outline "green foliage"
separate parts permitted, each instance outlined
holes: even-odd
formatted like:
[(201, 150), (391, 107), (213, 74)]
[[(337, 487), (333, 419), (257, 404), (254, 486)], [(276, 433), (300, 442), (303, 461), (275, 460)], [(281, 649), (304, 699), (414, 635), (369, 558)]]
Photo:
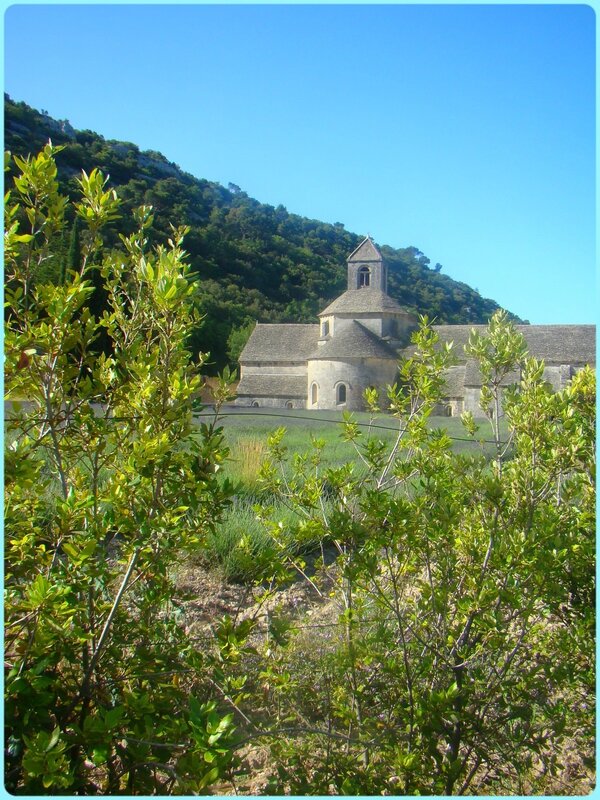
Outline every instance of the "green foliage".
[[(172, 576), (179, 559), (201, 547), (228, 503), (230, 488), (218, 473), (228, 453), (215, 417), (198, 431), (192, 420), (192, 401), (200, 391), (203, 356), (194, 363), (186, 347), (191, 328), (198, 326), (194, 284), (182, 248), (183, 230), (173, 230), (166, 246), (148, 247), (151, 212), (146, 206), (133, 213), (133, 229), (116, 252), (101, 239), (105, 226), (122, 212), (120, 200), (96, 169), (79, 179), (81, 198), (72, 205), (58, 192), (54, 148), (49, 144), (35, 158), (14, 160), (20, 171), (5, 199), (6, 219), (6, 398), (26, 398), (26, 403), (15, 405), (7, 420), (5, 466), (5, 678), (7, 734), (6, 787), (13, 793), (149, 794), (199, 792), (222, 778), (232, 762), (232, 718), (212, 699), (211, 662), (187, 640)], [(41, 281), (39, 266), (56, 254), (73, 211), (82, 222), (78, 269), (70, 268), (59, 286)], [(90, 276), (101, 276), (108, 303), (96, 317), (88, 308), (95, 288)], [(95, 345), (101, 331), (109, 338), (110, 352), (96, 356)], [(224, 380), (217, 403), (227, 396)]]
[[(329, 436), (314, 433), (311, 448), (297, 446), (306, 425), (272, 433), (260, 481), (271, 506), (230, 506), (234, 488), (221, 472), (228, 454), (224, 430), (213, 416), (197, 426), (191, 414), (201, 388), (202, 349), (200, 315), (224, 322), (218, 332), (224, 357), (229, 312), (239, 333), (266, 297), (256, 288), (247, 293), (214, 277), (198, 282), (182, 248), (184, 234), (213, 254), (223, 247), (239, 276), (256, 264), (255, 287), (269, 280), (269, 247), (287, 264), (280, 286), (268, 300), (275, 309), (285, 283), (287, 310), (309, 314), (296, 288), (309, 271), (314, 299), (328, 281), (326, 263), (341, 265), (352, 236), (257, 204), (240, 191), (175, 179), (173, 165), (86, 133), (68, 132), (63, 151), (46, 144), (38, 155), (9, 162), (15, 180), (5, 199), (6, 319), (5, 330), (6, 398), (17, 400), (7, 421), (5, 463), (6, 787), (14, 794), (185, 794), (221, 791), (239, 775), (241, 748), (269, 748), (270, 793), (345, 794), (562, 793), (566, 746), (579, 753), (579, 787), (593, 763), (595, 452), (595, 374), (584, 368), (558, 393), (543, 382), (543, 364), (527, 356), (523, 341), (502, 314), (494, 315), (486, 336), (472, 336), (469, 347), (483, 378), (482, 403), (494, 441), (492, 456), (477, 445), (478, 428), (471, 414), (463, 414), (465, 437), (472, 437), (475, 450), (455, 450), (447, 428), (432, 428), (432, 412), (444, 392), (442, 374), (453, 358), (424, 319), (414, 338), (415, 355), (400, 365), (400, 380), (386, 395), (397, 423), (393, 432), (376, 427), (381, 398), (369, 390), (370, 426), (346, 415), (339, 450), (331, 457)], [(256, 580), (269, 623), (263, 636), (254, 618), (214, 621), (214, 637), (190, 637), (173, 577), (181, 560), (203, 553)], [(55, 157), (78, 160), (93, 153), (123, 179), (135, 168), (148, 171), (118, 194), (90, 162), (69, 199), (60, 193)], [(256, 500), (255, 468), (265, 449), (246, 433), (234, 449), (238, 479)], [(278, 593), (286, 591), (297, 574), (320, 603), (312, 616), (278, 612)], [(141, 191), (163, 208), (176, 198), (175, 218), (191, 224), (168, 229), (147, 204), (132, 208)], [(216, 409), (227, 400), (234, 373), (227, 370), (215, 391)], [(411, 247), (411, 281), (428, 268), (424, 256)], [(187, 219), (203, 207), (206, 225)], [(32, 111), (18, 106), (19, 118), (31, 122)], [(288, 256), (290, 240), (300, 261)]]
[[(119, 234), (127, 236), (133, 231), (131, 212), (140, 205), (152, 205), (158, 214), (145, 232), (151, 244), (166, 244), (171, 232), (167, 221), (190, 229), (185, 241), (193, 273), (202, 278), (198, 288), (200, 308), (207, 322), (200, 333), (192, 336), (189, 343), (194, 352), (209, 352), (211, 359), (207, 365), (213, 374), (238, 356), (242, 333), (251, 322), (316, 322), (316, 315), (346, 287), (346, 259), (362, 239), (338, 223), (331, 225), (291, 214), (282, 206), (275, 207), (257, 202), (233, 184), (227, 189), (218, 184), (189, 176), (156, 152), (141, 153), (135, 144), (111, 141), (89, 131), (78, 131), (5, 97), (6, 147), (16, 154), (36, 153), (50, 138), (62, 148), (57, 158), (62, 191), (73, 199), (80, 189), (72, 173), (87, 172), (85, 180), (94, 181), (93, 169), (98, 167), (111, 176), (105, 191), (118, 187), (122, 217), (115, 219), (106, 207), (108, 225), (104, 229), (104, 241), (114, 246), (120, 245)], [(485, 323), (498, 305), (467, 286), (429, 268), (429, 260), (415, 246), (397, 250), (384, 246), (381, 251), (388, 262), (390, 294), (410, 311), (427, 314), (438, 322)], [(77, 214), (93, 213), (84, 207)]]
[[(271, 755), (276, 767), (269, 790), (275, 793), (420, 794), (482, 794), (547, 792), (560, 783), (565, 742), (571, 742), (588, 764), (593, 755), (594, 630), (595, 376), (591, 369), (582, 369), (567, 388), (554, 394), (543, 381), (543, 364), (527, 357), (523, 341), (502, 315), (495, 316), (485, 337), (471, 339), (470, 352), (477, 358), (489, 392), (483, 403), (496, 436), (501, 407), (507, 419), (510, 447), (497, 438), (494, 458), (453, 452), (446, 431), (429, 428), (424, 422), (443, 393), (441, 375), (452, 354), (438, 349), (435, 335), (425, 322), (415, 337), (416, 355), (401, 366), (402, 385), (389, 388), (389, 400), (398, 417), (397, 439), (390, 445), (347, 420), (345, 437), (355, 445), (357, 460), (335, 468), (320, 468), (322, 444), (316, 444), (314, 456), (290, 466), (283, 430), (271, 438), (272, 461), (262, 472), (268, 489), (294, 509), (310, 530), (336, 558), (324, 558), (309, 582), (318, 594), (329, 596), (338, 617), (305, 642), (301, 628), (264, 654), (273, 731)], [(287, 526), (265, 513), (265, 523), (275, 539), (285, 537)], [(519, 383), (509, 389), (504, 379), (522, 366)], [(290, 557), (287, 566), (308, 578), (304, 564)], [(465, 414), (466, 432), (477, 435), (472, 416)]]
[(227, 353), (230, 363), (237, 364), (241, 353), (247, 342), (255, 326), (255, 322), (251, 321), (240, 327), (233, 328), (227, 340)]
[(229, 582), (251, 583), (263, 574), (267, 568), (278, 555), (276, 546), (272, 539), (260, 524), (256, 513), (249, 504), (237, 501), (223, 521), (207, 539), (205, 551), (201, 554), (202, 562), (214, 568), (218, 564), (224, 577)]
[[(263, 415), (232, 413), (224, 413), (222, 420), (226, 443), (231, 452), (226, 473), (235, 486), (235, 501), (213, 533), (209, 535), (199, 560), (203, 566), (217, 566), (225, 580), (247, 584), (269, 575), (280, 556), (280, 549), (259, 519), (264, 507), (274, 500), (262, 490), (260, 475), (268, 455), (267, 443), (272, 432), (273, 419), (268, 413)], [(336, 412), (320, 412), (295, 410), (289, 414), (278, 412), (285, 423), (285, 449), (294, 455), (290, 468), (281, 475), (281, 484), (295, 469), (294, 464), (307, 464), (314, 467), (316, 457), (321, 470), (336, 469), (346, 464), (355, 454), (353, 442), (347, 435), (349, 429), (357, 433), (362, 429), (378, 435), (369, 444), (372, 451), (385, 449), (386, 443), (392, 444), (397, 434), (397, 425), (392, 417), (380, 414), (358, 413), (352, 416), (352, 425), (346, 424), (346, 436), (340, 437), (339, 432), (343, 425), (343, 414)], [(287, 532), (287, 555), (319, 551), (319, 535), (312, 536), (309, 530), (300, 528), (298, 511), (277, 500), (273, 503), (272, 514)], [(488, 456), (495, 452), (494, 443), (466, 437), (459, 418), (440, 418), (431, 416), (427, 426), (442, 424), (452, 442), (453, 452), (483, 453)], [(329, 505), (327, 480), (323, 484), (323, 504)], [(366, 465), (361, 462), (356, 466), (359, 471), (366, 471)], [(374, 398), (376, 390), (366, 390)], [(501, 431), (505, 434), (505, 426), (501, 423)], [(320, 447), (315, 451), (316, 441)]]
[(67, 257), (63, 263), (63, 268), (61, 271), (61, 278), (60, 283), (64, 284), (68, 270), (72, 272), (79, 272), (82, 264), (81, 245), (79, 233), (79, 224), (77, 216), (72, 226)]

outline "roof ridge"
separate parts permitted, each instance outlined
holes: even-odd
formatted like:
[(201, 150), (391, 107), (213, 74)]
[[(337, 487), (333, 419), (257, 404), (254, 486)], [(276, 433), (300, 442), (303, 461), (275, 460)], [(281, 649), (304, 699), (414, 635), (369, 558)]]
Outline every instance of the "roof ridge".
[(318, 325), (318, 323), (268, 323), (256, 322), (256, 326), (269, 327), (305, 327)]

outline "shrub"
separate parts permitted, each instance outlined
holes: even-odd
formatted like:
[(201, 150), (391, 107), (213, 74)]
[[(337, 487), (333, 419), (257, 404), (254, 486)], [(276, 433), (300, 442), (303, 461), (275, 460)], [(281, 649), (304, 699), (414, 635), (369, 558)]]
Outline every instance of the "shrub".
[[(169, 575), (179, 554), (199, 549), (222, 515), (230, 489), (216, 474), (227, 453), (215, 419), (193, 435), (192, 399), (199, 390), (202, 358), (194, 365), (184, 345), (197, 321), (193, 287), (182, 247), (183, 231), (174, 230), (168, 247), (148, 250), (145, 234), (153, 216), (147, 206), (134, 213), (135, 233), (123, 239), (121, 252), (105, 250), (101, 233), (120, 212), (119, 199), (96, 170), (79, 179), (80, 200), (72, 205), (57, 192), (55, 149), (49, 145), (35, 158), (14, 159), (20, 173), (6, 199), (6, 394), (28, 399), (9, 419), (5, 465), (5, 544), (6, 786), (12, 793), (138, 794), (199, 792), (222, 777), (231, 760), (232, 717), (218, 708), (206, 677), (207, 661), (188, 643)], [(68, 215), (82, 220), (80, 270), (69, 272), (59, 287), (43, 283), (41, 265), (58, 256)], [(90, 300), (100, 282), (110, 308), (98, 320), (90, 310)], [(108, 335), (109, 349), (99, 355), (94, 346), (101, 330)]]
[[(399, 420), (397, 440), (390, 446), (364, 434), (349, 417), (345, 437), (355, 444), (362, 471), (351, 461), (340, 467), (320, 469), (320, 453), (290, 471), (283, 430), (271, 439), (271, 461), (263, 471), (268, 485), (304, 516), (304, 527), (331, 543), (337, 551), (336, 563), (321, 565), (339, 614), (332, 649), (315, 659), (309, 683), (293, 666), (299, 659), (294, 635), (266, 654), (262, 673), (270, 691), (265, 708), (272, 710), (271, 754), (276, 770), (270, 792), (330, 794), (520, 794), (571, 790), (560, 782), (565, 741), (581, 753), (577, 773), (584, 791), (593, 766), (595, 455), (595, 374), (583, 368), (565, 389), (553, 394), (543, 380), (543, 364), (526, 356), (523, 340), (502, 315), (496, 315), (485, 338), (473, 335), (469, 346), (487, 380), (481, 401), (496, 439), (494, 459), (453, 452), (447, 432), (425, 425), (438, 400), (448, 350), (438, 349), (435, 333), (426, 325), (415, 335), (416, 355), (401, 366), (402, 386), (389, 389), (389, 401)], [(500, 440), (499, 395), (502, 374), (519, 366), (521, 382), (502, 396), (510, 439)], [(478, 429), (469, 414), (464, 416), (465, 431), (475, 438)], [(330, 502), (324, 507), (320, 502), (324, 482), (330, 487)], [(276, 538), (281, 528), (266, 515), (267, 527)]]

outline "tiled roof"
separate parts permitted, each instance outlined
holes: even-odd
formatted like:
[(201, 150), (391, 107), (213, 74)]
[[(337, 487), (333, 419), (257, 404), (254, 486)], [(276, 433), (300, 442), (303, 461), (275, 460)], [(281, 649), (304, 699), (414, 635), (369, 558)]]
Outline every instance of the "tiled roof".
[(403, 310), (398, 303), (381, 290), (367, 287), (358, 289), (349, 289), (331, 303), (319, 316), (325, 316), (336, 313), (344, 313), (348, 314), (357, 313), (362, 313), (399, 312)]
[(596, 329), (594, 325), (521, 325), (516, 327), (525, 336), (528, 346), (530, 355), (543, 360), (548, 364), (595, 364), (595, 347)]
[[(464, 386), (479, 387), (483, 385), (482, 377), (480, 372), (478, 363), (474, 359), (469, 359), (464, 368)], [(519, 383), (521, 374), (520, 369), (518, 369), (509, 373), (502, 379), (501, 384), (503, 386), (507, 386), (512, 384)]]
[[(595, 342), (596, 330), (594, 325), (516, 325), (516, 329), (523, 334), (527, 343), (529, 355), (544, 360), (546, 364), (568, 364), (579, 365), (588, 364), (595, 365)], [(439, 335), (442, 342), (454, 341), (453, 353), (458, 360), (464, 364), (467, 360), (464, 349), (472, 329), (485, 336), (487, 325), (437, 325), (433, 328)], [(411, 345), (400, 352), (403, 356), (408, 357), (414, 353), (415, 347)]]
[(444, 371), (445, 389), (444, 394), (449, 397), (462, 397), (464, 394), (464, 389), (465, 367), (461, 365), (451, 367)]
[(398, 360), (396, 352), (383, 341), (379, 337), (357, 321), (353, 320), (335, 333), (330, 339), (316, 348), (309, 357), (310, 360), (328, 360), (370, 357)]
[(268, 361), (285, 362), (306, 362), (308, 355), (315, 349), (319, 334), (320, 328), (318, 324), (264, 324), (258, 323), (251, 335), (240, 357), (240, 363), (247, 363)]
[(281, 375), (254, 375), (244, 376), (238, 385), (237, 390), (237, 396), (264, 397), (306, 397), (307, 393), (307, 380), (306, 376)]

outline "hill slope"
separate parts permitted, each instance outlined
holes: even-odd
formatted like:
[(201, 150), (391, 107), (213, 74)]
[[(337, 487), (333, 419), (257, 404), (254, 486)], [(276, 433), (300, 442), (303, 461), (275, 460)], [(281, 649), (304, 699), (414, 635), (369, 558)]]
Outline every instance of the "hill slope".
[[(200, 280), (201, 307), (206, 319), (192, 346), (210, 352), (216, 368), (227, 362), (227, 341), (230, 333), (254, 320), (265, 322), (316, 322), (316, 314), (344, 290), (346, 281), (345, 257), (356, 248), (363, 236), (347, 231), (341, 223), (329, 224), (292, 214), (283, 206), (274, 207), (257, 201), (231, 183), (228, 187), (191, 176), (153, 150), (143, 152), (133, 143), (108, 140), (89, 130), (77, 131), (66, 121), (57, 121), (5, 95), (5, 148), (18, 155), (37, 152), (49, 140), (66, 148), (56, 157), (63, 191), (72, 195), (76, 189), (73, 179), (80, 171), (100, 167), (124, 201), (124, 220), (113, 224), (109, 243), (119, 245), (118, 233), (127, 231), (127, 211), (143, 203), (152, 204), (156, 214), (151, 236), (155, 242), (165, 241), (170, 224), (191, 226), (185, 245)], [(485, 323), (498, 305), (464, 284), (429, 268), (429, 259), (414, 246), (396, 250), (384, 245), (379, 247), (389, 267), (389, 294), (409, 310), (435, 317), (439, 323)]]

